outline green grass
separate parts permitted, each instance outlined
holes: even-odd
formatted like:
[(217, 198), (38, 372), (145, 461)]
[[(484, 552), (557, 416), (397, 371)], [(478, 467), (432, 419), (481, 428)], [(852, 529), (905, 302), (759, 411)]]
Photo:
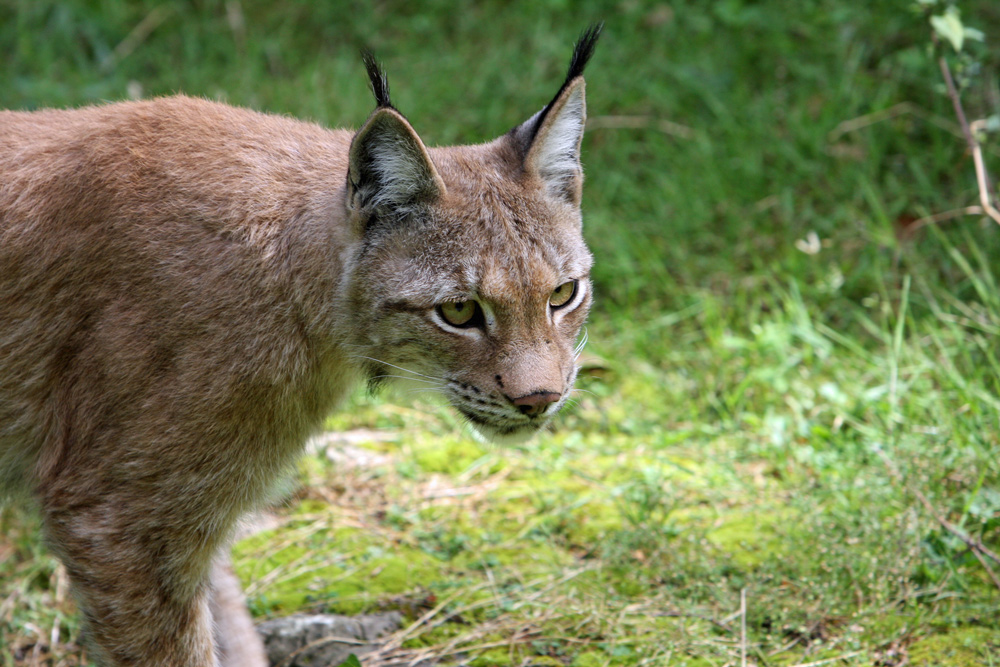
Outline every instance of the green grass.
[[(745, 591), (748, 664), (785, 666), (838, 658), (837, 665), (1000, 665), (1000, 595), (982, 564), (926, 508), (1000, 551), (1000, 357), (999, 228), (975, 218), (960, 218), (904, 236), (898, 230), (915, 218), (976, 203), (972, 165), (962, 142), (942, 126), (955, 121), (930, 54), (928, 24), (903, 2), (728, 0), (710, 3), (579, 2), (509, 3), (362, 3), (348, 11), (337, 2), (81, 2), (0, 2), (0, 107), (29, 108), (184, 92), (346, 127), (360, 124), (372, 106), (357, 51), (372, 46), (389, 71), (394, 100), (430, 144), (482, 141), (510, 129), (551, 97), (578, 31), (597, 18), (608, 24), (587, 76), (591, 119), (584, 150), (586, 234), (595, 254), (596, 307), (588, 328), (593, 361), (581, 380), (578, 401), (552, 433), (516, 450), (487, 449), (465, 438), (448, 410), (408, 397), (372, 400), (360, 395), (329, 426), (340, 430), (380, 429), (392, 440), (364, 445), (386, 457), (372, 467), (344, 469), (318, 456), (305, 459), (278, 528), (237, 545), (237, 567), (249, 586), (251, 608), (260, 616), (314, 610), (350, 613), (393, 608), (430, 621), (402, 639), (397, 655), (437, 657), (445, 665), (720, 665), (741, 663), (740, 596)], [(76, 664), (79, 628), (59, 570), (40, 545), (32, 520), (9, 508), (0, 520), (0, 666), (32, 664), (32, 650), (60, 665)], [(996, 113), (1000, 5), (982, 0), (962, 3), (965, 21), (986, 31), (987, 44), (971, 46), (985, 67), (964, 95), (972, 118)], [(841, 123), (905, 102), (919, 109), (843, 133)], [(638, 119), (639, 128), (610, 127), (620, 115)], [(691, 129), (680, 134), (657, 127), (663, 119)], [(57, 621), (59, 643), (47, 646)], [(1000, 173), (995, 150), (986, 159)]]

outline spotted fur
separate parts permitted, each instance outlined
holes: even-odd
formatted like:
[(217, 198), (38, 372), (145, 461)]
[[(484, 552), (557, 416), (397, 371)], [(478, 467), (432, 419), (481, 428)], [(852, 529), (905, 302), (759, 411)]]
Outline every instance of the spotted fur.
[[(216, 560), (240, 516), (262, 503), (307, 439), (358, 380), (403, 379), (443, 395), (481, 434), (498, 439), (527, 437), (546, 424), (570, 394), (576, 371), (576, 341), (590, 305), (590, 256), (581, 237), (579, 147), (585, 116), (582, 70), (596, 35), (575, 56), (567, 81), (546, 112), (486, 145), (426, 148), (406, 118), (391, 106), (382, 70), (366, 57), (378, 105), (359, 132), (351, 133), (182, 96), (61, 111), (0, 112), (0, 494), (34, 496), (42, 513), (47, 539), (69, 572), (97, 662), (106, 667), (264, 665), (257, 642), (221, 635), (249, 624), (226, 622), (233, 605), (232, 578)], [(458, 327), (441, 316), (441, 304), (470, 299), (482, 310), (476, 327)], [(549, 296), (568, 281), (577, 287), (571, 303), (553, 307)]]

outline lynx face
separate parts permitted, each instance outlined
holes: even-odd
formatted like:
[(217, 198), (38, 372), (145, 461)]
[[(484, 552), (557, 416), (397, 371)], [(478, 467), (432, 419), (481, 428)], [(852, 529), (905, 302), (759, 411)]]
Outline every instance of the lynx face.
[(581, 236), (580, 200), (582, 177), (579, 154), (586, 114), (582, 73), (597, 33), (581, 38), (564, 86), (549, 105), (503, 137), (480, 146), (427, 149), (404, 117), (390, 105), (384, 77), (371, 60), (368, 67), (380, 106), (352, 141), (348, 179), (348, 206), (358, 237), (347, 294), (348, 308), (363, 326), (357, 328), (352, 344), (373, 385), (399, 378), (426, 390), (438, 392), (485, 438), (517, 441), (529, 437), (550, 420), (569, 397), (576, 376), (577, 340), (591, 303), (590, 271), (592, 260)]
[[(493, 168), (473, 182), (453, 183), (443, 201), (414, 210), (384, 230), (371, 230), (361, 245), (352, 300), (360, 321), (369, 322), (357, 343), (363, 351), (372, 382), (402, 378), (418, 389), (441, 392), (478, 432), (489, 438), (518, 440), (530, 436), (553, 416), (569, 397), (576, 374), (576, 341), (591, 304), (590, 255), (581, 239), (579, 209), (571, 203), (549, 200), (544, 192), (512, 189), (502, 161), (493, 156)], [(502, 146), (490, 145), (456, 153), (455, 149), (440, 153), (441, 172), (449, 175), (475, 159), (480, 165), (490, 153), (502, 152)]]

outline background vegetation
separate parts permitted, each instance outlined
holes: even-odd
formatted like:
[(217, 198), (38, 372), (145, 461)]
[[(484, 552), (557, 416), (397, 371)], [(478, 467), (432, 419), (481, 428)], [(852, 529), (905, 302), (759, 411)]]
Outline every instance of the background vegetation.
[[(370, 45), (387, 65), (395, 101), (429, 143), (476, 142), (501, 134), (546, 102), (561, 79), (574, 38), (591, 20), (606, 20), (605, 34), (587, 74), (591, 122), (584, 146), (586, 234), (596, 257), (597, 305), (589, 326), (589, 359), (578, 399), (551, 434), (517, 450), (485, 448), (465, 437), (452, 414), (417, 395), (376, 401), (360, 395), (329, 426), (350, 433), (349, 457), (307, 456), (274, 528), (239, 543), (235, 553), (255, 613), (262, 617), (312, 610), (346, 613), (400, 608), (414, 624), (369, 664), (404, 664), (419, 657), (469, 665), (1000, 665), (1000, 567), (968, 542), (1000, 551), (1000, 386), (998, 261), (1000, 226), (971, 215), (924, 225), (926, 217), (977, 203), (973, 168), (935, 64), (927, 18), (904, 0), (741, 0), (650, 2), (639, 0), (428, 2), (0, 0), (0, 107), (26, 109), (184, 92), (339, 126), (357, 126), (372, 108), (357, 50)], [(80, 664), (79, 629), (62, 572), (44, 551), (31, 516), (8, 508), (0, 517), (0, 665)], [(963, 58), (947, 55), (966, 86), (963, 96), (972, 119), (999, 112), (1000, 3), (972, 0), (961, 4), (964, 22), (986, 33)], [(1000, 172), (996, 151), (986, 161)]]

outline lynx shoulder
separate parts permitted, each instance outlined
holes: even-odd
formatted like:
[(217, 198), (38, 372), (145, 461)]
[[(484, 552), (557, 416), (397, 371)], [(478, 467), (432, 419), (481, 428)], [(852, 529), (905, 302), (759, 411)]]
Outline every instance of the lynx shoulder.
[(259, 504), (310, 434), (358, 380), (374, 386), (398, 378), (436, 389), (482, 436), (497, 439), (530, 437), (560, 409), (576, 376), (576, 342), (591, 302), (590, 257), (582, 239), (580, 146), (585, 120), (583, 71), (601, 29), (596, 26), (578, 41), (567, 77), (550, 104), (505, 135), (483, 145), (428, 148), (391, 101), (384, 75), (370, 54), (365, 59), (378, 106), (358, 132), (351, 133), (182, 96), (61, 111), (0, 112), (0, 495), (32, 495), (41, 509), (48, 541), (67, 567), (99, 665), (218, 665), (217, 647), (234, 641), (213, 635), (211, 570), (238, 517)]

